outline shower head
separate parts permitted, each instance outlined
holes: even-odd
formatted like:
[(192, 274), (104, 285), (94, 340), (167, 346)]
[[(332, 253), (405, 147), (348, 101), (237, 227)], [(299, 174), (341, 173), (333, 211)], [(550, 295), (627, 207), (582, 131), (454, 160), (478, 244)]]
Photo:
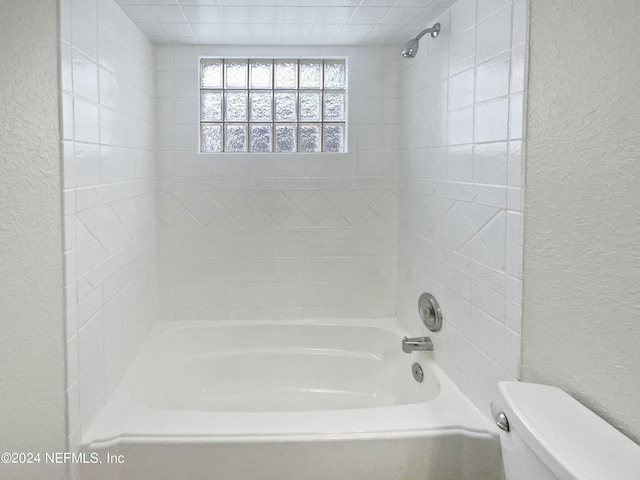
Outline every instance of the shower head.
[(440, 24), (436, 23), (433, 27), (422, 30), (416, 37), (408, 41), (404, 46), (402, 50), (402, 56), (409, 59), (414, 58), (417, 54), (419, 47), (419, 41), (425, 34), (429, 33), (432, 38), (436, 38), (439, 34), (440, 30)]

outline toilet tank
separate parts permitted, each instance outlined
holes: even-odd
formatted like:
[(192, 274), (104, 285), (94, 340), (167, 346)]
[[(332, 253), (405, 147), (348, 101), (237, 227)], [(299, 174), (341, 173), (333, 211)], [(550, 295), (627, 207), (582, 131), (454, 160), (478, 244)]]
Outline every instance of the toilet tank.
[(558, 388), (544, 385), (516, 382), (499, 382), (499, 398), (497, 409), (505, 413), (509, 426), (509, 431), (501, 431), (500, 436), (506, 480), (640, 480), (640, 447), (586, 407)]

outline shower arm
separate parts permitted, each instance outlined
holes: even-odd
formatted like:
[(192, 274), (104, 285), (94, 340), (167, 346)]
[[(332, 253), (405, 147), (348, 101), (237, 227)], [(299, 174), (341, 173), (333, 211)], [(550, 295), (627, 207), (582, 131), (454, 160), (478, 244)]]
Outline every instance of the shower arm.
[(422, 37), (428, 33), (432, 35), (433, 38), (436, 38), (438, 35), (440, 30), (440, 26), (441, 25), (437, 24), (433, 27), (424, 29), (414, 38), (419, 41)]

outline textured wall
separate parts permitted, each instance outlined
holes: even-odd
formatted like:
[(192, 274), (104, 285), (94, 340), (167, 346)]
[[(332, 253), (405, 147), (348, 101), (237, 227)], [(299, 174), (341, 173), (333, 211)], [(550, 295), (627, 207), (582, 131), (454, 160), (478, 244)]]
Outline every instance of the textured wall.
[(640, 441), (640, 191), (640, 96), (638, 85), (640, 62), (638, 23), (640, 8), (639, 2), (607, 0), (569, 1), (531, 0), (531, 30), (524, 229), (524, 282), (522, 371), (524, 380), (552, 384), (565, 389), (634, 439)]
[(107, 400), (129, 365), (155, 316), (155, 186), (153, 46), (112, 0), (87, 1), (61, 0), (61, 39), (64, 148), (64, 210), (67, 313), (67, 364), (68, 424), (71, 449), (75, 449), (82, 434)]
[[(395, 312), (396, 196), (396, 152), (398, 136), (398, 56), (395, 49), (319, 47), (158, 47), (156, 52), (158, 180), (157, 215), (159, 309), (163, 319), (264, 319), (360, 317), (393, 317)], [(348, 56), (348, 123), (349, 152), (344, 154), (198, 154), (198, 55), (321, 57), (326, 56)]]
[[(0, 17), (0, 162), (0, 304), (0, 428), (2, 438), (2, 451), (12, 452), (65, 451), (65, 435), (62, 242), (60, 168), (57, 1), (53, 0), (26, 0), (18, 2), (3, 2)], [(64, 466), (40, 465), (0, 465), (0, 478), (64, 479)]]
[(439, 300), (444, 314), (444, 330), (432, 336), (436, 344), (435, 358), (457, 385), (484, 413), (494, 396), (497, 380), (519, 378), (520, 328), (521, 206), (521, 149), (525, 27), (525, 1), (461, 0), (439, 18), (443, 31), (437, 39), (423, 38), (417, 58), (403, 61), (401, 111), (402, 149), (398, 171), (399, 218), (397, 311), (399, 320), (414, 334), (427, 333), (418, 316), (417, 301), (421, 292), (430, 291)]

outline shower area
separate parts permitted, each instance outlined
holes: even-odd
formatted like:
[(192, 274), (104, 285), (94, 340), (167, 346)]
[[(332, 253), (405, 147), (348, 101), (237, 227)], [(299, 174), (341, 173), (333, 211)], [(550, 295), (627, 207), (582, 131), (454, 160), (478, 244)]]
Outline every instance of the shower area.
[[(170, 474), (199, 479), (216, 470), (220, 478), (287, 478), (287, 471), (318, 471), (326, 478), (411, 478), (413, 463), (431, 478), (469, 478), (475, 471), (496, 479), (500, 450), (488, 411), (498, 380), (519, 379), (521, 292), (521, 150), (526, 38), (526, 0), (366, 1), (307, 2), (274, 0), (257, 2), (118, 0), (60, 0), (68, 430), (69, 449), (125, 454), (127, 470), (70, 465), (72, 478), (142, 478), (157, 461), (154, 479)], [(344, 152), (202, 153), (201, 64), (202, 58), (285, 61), (345, 61)], [(440, 332), (429, 332), (419, 319), (418, 298), (426, 291), (437, 297), (444, 319)], [(430, 336), (434, 351), (402, 353), (401, 339), (405, 336)], [(425, 374), (420, 384), (412, 376), (412, 364), (418, 362)], [(348, 467), (353, 460), (372, 467), (357, 474)], [(252, 466), (232, 459), (255, 454)], [(170, 473), (160, 459), (167, 457), (178, 470)]]

